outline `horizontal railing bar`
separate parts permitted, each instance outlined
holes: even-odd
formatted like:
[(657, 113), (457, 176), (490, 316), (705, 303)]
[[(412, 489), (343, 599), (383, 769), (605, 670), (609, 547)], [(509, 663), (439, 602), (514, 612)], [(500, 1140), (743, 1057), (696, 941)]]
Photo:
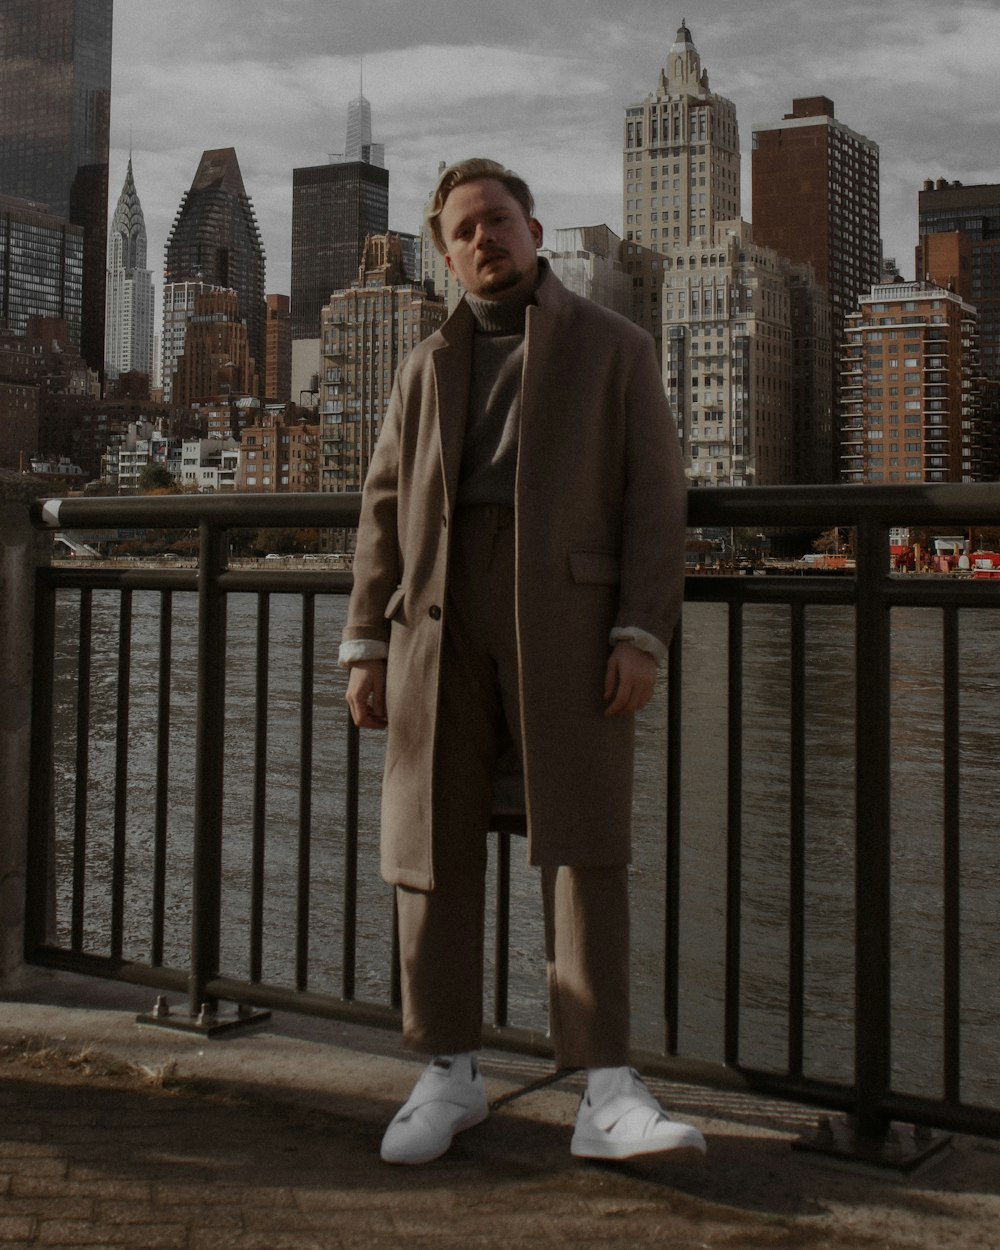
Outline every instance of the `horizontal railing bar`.
[[(784, 577), (703, 576), (691, 575), (685, 581), (685, 601), (690, 602), (742, 602), (750, 604), (785, 604), (802, 603), (810, 606), (853, 605), (857, 598), (854, 579), (849, 577), (813, 575)], [(976, 580), (952, 574), (928, 575), (886, 573), (880, 587), (880, 595), (889, 607), (942, 607), (946, 605), (962, 608), (997, 609), (1000, 581)]]
[[(734, 1075), (733, 1087), (810, 1106), (847, 1113), (853, 1111), (856, 1094), (851, 1086), (800, 1075), (788, 1074), (743, 1066), (732, 1068), (700, 1061), (708, 1076), (704, 1083), (720, 1088), (725, 1087), (720, 1079), (711, 1080), (714, 1068)], [(643, 1070), (654, 1074), (657, 1070), (656, 1055), (641, 1056)]]
[(89, 954), (85, 952), (72, 952), (60, 947), (41, 945), (26, 950), (26, 959), (31, 965), (81, 975), (147, 986), (153, 989), (184, 993), (188, 984), (188, 972), (140, 961)]
[(997, 1138), (1000, 1109), (985, 1107), (967, 1103), (953, 1103), (948, 1100), (889, 1092), (882, 1101), (883, 1110), (892, 1120), (941, 1128), (987, 1137)]
[(977, 609), (987, 608), (995, 610), (1000, 606), (1000, 581), (991, 582), (987, 580), (976, 581), (949, 574), (935, 577), (902, 574), (888, 577), (882, 588), (882, 598), (890, 607), (941, 607), (948, 606)]
[(217, 583), (221, 590), (228, 593), (258, 592), (264, 587), (271, 593), (328, 594), (349, 594), (353, 584), (353, 576), (350, 572), (332, 571), (299, 573), (282, 571), (229, 569), (218, 576)]
[(704, 576), (692, 574), (686, 577), (684, 597), (687, 602), (704, 602), (778, 604), (806, 603), (810, 606), (836, 606), (853, 605), (856, 599), (854, 578), (838, 575), (826, 577), (819, 575), (797, 576)]
[(197, 568), (160, 570), (131, 567), (123, 568), (88, 566), (46, 566), (36, 571), (39, 582), (48, 589), (121, 590), (193, 591), (197, 589)]
[(774, 527), (851, 527), (866, 518), (890, 527), (947, 522), (957, 524), (1000, 524), (1000, 483), (943, 484), (911, 486), (829, 485), (799, 486), (765, 486), (741, 488), (693, 488), (688, 491), (688, 524), (694, 526), (727, 527), (759, 526)]
[(175, 495), (120, 497), (42, 499), (31, 505), (32, 522), (44, 528), (97, 528), (149, 526), (159, 528), (193, 528), (204, 522), (221, 528), (245, 528), (277, 526), (293, 523), (339, 528), (356, 526), (360, 510), (360, 493), (295, 492), (272, 496), (251, 494)]
[[(685, 580), (686, 602), (744, 602), (750, 604), (782, 604), (803, 603), (813, 606), (849, 606), (856, 602), (855, 582), (851, 576), (833, 575), (704, 576), (691, 574)], [(883, 593), (890, 606), (937, 607), (949, 604), (962, 608), (995, 609), (1000, 581), (978, 580), (949, 574), (935, 577), (912, 574), (886, 574)], [(39, 570), (39, 580), (49, 589), (197, 591), (197, 570), (161, 570), (51, 567)], [(229, 593), (256, 593), (264, 587), (275, 593), (350, 594), (354, 576), (348, 571), (301, 572), (265, 569), (230, 569), (219, 576), (219, 588)]]
[(264, 983), (248, 983), (237, 978), (218, 976), (206, 982), (206, 989), (212, 998), (264, 1009), (283, 1010), (296, 1014), (368, 1025), (372, 1027), (399, 1029), (400, 1011), (386, 1005), (342, 999), (334, 995)]
[[(197, 569), (165, 570), (89, 566), (85, 567), (49, 567), (39, 571), (40, 578), (46, 587), (62, 589), (184, 591), (196, 592), (197, 588)], [(347, 571), (296, 571), (230, 568), (218, 576), (219, 588), (228, 593), (256, 593), (265, 587), (270, 592), (291, 594), (295, 593), (348, 594), (353, 586), (353, 575)]]
[[(853, 1107), (853, 1093), (849, 1087), (802, 1077), (789, 1077), (702, 1060), (637, 1050), (631, 1056), (644, 1073), (652, 1076), (724, 1090), (765, 1092), (811, 1106), (821, 1105), (829, 1109), (848, 1111)], [(376, 1004), (350, 1001), (312, 991), (298, 992), (287, 987), (268, 984), (249, 984), (235, 978), (220, 976), (207, 981), (206, 988), (213, 998), (260, 1008), (279, 1010), (321, 1018), (396, 1029), (399, 1025), (399, 1010)], [(553, 1055), (551, 1038), (541, 1031), (506, 1025), (498, 1026), (483, 1022), (483, 1047), (552, 1059)]]
[[(689, 524), (696, 526), (849, 527), (866, 517), (886, 526), (925, 525), (931, 522), (1000, 524), (1000, 483), (881, 486), (862, 485), (768, 486), (740, 488), (693, 488), (688, 491)], [(344, 527), (356, 525), (360, 508), (359, 493), (298, 492), (273, 496), (239, 494), (42, 499), (32, 506), (32, 520), (40, 526), (55, 528), (96, 528), (147, 525), (165, 528), (197, 526), (202, 521), (224, 527), (272, 526), (307, 521), (313, 525)]]

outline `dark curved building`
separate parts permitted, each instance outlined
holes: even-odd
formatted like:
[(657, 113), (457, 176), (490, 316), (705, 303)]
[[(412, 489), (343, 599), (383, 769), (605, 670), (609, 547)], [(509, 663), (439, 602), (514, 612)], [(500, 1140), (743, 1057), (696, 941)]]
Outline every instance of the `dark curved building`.
[(80, 352), (92, 369), (103, 373), (113, 0), (0, 0), (0, 194), (27, 200), (47, 212), (83, 228), (83, 284)]
[(165, 248), (165, 284), (197, 281), (236, 291), (239, 318), (246, 323), (249, 347), (259, 375), (263, 372), (266, 352), (265, 254), (253, 206), (245, 188), (234, 148), (204, 151), (190, 191), (184, 193)]

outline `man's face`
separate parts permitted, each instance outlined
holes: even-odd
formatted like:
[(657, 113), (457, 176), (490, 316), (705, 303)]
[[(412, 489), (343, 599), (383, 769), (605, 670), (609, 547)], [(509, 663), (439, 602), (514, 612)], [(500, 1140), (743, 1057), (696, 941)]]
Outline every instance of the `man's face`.
[(526, 217), (522, 207), (500, 182), (494, 179), (482, 179), (459, 185), (449, 194), (439, 218), (447, 265), (469, 293), (483, 299), (507, 298), (532, 288), (537, 278), (537, 250), (542, 240), (542, 228), (535, 219)]

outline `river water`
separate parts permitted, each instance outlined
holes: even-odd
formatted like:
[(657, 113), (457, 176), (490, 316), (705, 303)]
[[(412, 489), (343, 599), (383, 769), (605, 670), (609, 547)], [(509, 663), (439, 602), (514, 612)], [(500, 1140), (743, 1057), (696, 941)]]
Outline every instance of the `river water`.
[[(941, 1063), (943, 795), (939, 612), (896, 609), (893, 615), (893, 973), (895, 1085), (910, 1092), (938, 1094)], [(854, 674), (852, 615), (846, 608), (812, 608), (807, 613), (806, 1073), (849, 1081), (853, 1070)], [(786, 1045), (789, 780), (788, 610), (766, 605), (745, 610), (741, 1061), (782, 1069)], [(726, 607), (691, 603), (685, 607), (681, 902), (681, 1052), (712, 1060), (721, 1059), (726, 853)], [(962, 944), (964, 1097), (1000, 1104), (995, 1041), (1000, 1011), (1000, 841), (996, 838), (997, 724), (1000, 704), (993, 613), (968, 611), (961, 616)], [(296, 903), (301, 635), (301, 602), (296, 595), (271, 596), (264, 981), (285, 986), (293, 983)], [(345, 734), (344, 676), (334, 660), (346, 602), (338, 596), (317, 596), (311, 859), (309, 989), (339, 993), (342, 919)], [(645, 1049), (662, 1049), (666, 700), (662, 687), (638, 723), (632, 888), (634, 1042)], [(248, 936), (256, 598), (232, 595), (229, 606), (222, 972), (249, 976)], [(125, 954), (141, 961), (150, 957), (159, 595), (134, 593), (130, 689)], [(165, 963), (185, 966), (190, 933), (190, 863), (195, 740), (196, 606), (193, 595), (174, 595)], [(89, 783), (86, 948), (103, 954), (109, 933), (118, 629), (117, 595), (95, 592)], [(381, 738), (365, 733), (362, 748), (357, 998), (387, 1001), (392, 894), (376, 875)], [(56, 726), (58, 936), (68, 940), (75, 757), (76, 596), (64, 596), (57, 631)], [(512, 892), (511, 1023), (545, 1029), (545, 984), (537, 878), (514, 840)]]

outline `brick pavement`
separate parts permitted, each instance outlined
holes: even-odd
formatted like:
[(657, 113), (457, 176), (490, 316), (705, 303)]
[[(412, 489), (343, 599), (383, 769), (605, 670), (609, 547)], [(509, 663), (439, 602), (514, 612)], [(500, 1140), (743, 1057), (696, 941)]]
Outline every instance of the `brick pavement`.
[[(0, 1001), (0, 1247), (126, 1247), (130, 1250), (431, 1250), (654, 1246), (683, 1250), (807, 1247), (846, 1250), (992, 1246), (1000, 1217), (1000, 1144), (966, 1139), (916, 1179), (840, 1169), (790, 1149), (791, 1139), (810, 1119), (802, 1110), (686, 1087), (656, 1087), (705, 1130), (711, 1150), (707, 1164), (676, 1165), (653, 1159), (626, 1166), (584, 1164), (569, 1158), (568, 1141), (579, 1088), (577, 1077), (505, 1103), (484, 1125), (460, 1137), (448, 1158), (424, 1168), (388, 1168), (377, 1159), (381, 1129), (419, 1069), (382, 1035), (326, 1026), (307, 1038), (282, 1021), (236, 1040), (208, 1043), (136, 1027), (131, 1012), (16, 1005)], [(491, 1094), (515, 1094), (544, 1069), (534, 1061), (492, 1053), (483, 1060)]]

